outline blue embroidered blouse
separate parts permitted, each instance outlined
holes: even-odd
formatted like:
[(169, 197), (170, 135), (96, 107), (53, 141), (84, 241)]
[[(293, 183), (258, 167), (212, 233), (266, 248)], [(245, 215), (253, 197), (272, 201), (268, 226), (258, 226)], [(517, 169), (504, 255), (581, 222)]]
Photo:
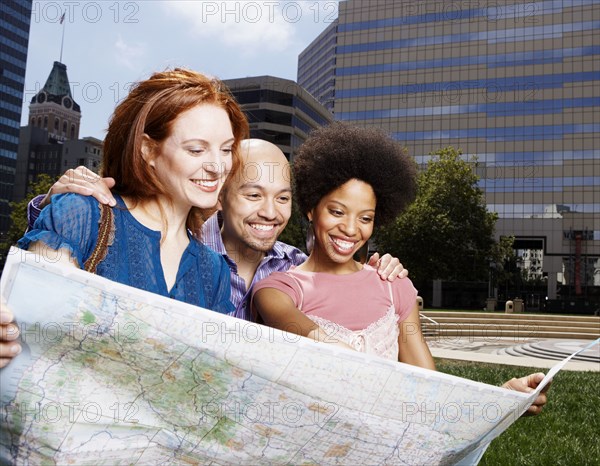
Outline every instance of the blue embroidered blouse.
[[(114, 239), (108, 248), (106, 258), (97, 266), (97, 274), (106, 278), (147, 291), (222, 313), (232, 313), (235, 309), (230, 300), (230, 269), (222, 257), (199, 242), (188, 232), (190, 243), (182, 255), (175, 283), (170, 291), (167, 287), (160, 259), (160, 246), (161, 232), (151, 230), (140, 223), (133, 217), (120, 197), (115, 195), (117, 206), (113, 208), (114, 228)], [(32, 242), (41, 241), (53, 249), (67, 248), (81, 267), (94, 250), (99, 229), (100, 211), (99, 203), (93, 198), (74, 194), (53, 195), (51, 204), (42, 211), (33, 228), (17, 243), (20, 248), (27, 249)]]

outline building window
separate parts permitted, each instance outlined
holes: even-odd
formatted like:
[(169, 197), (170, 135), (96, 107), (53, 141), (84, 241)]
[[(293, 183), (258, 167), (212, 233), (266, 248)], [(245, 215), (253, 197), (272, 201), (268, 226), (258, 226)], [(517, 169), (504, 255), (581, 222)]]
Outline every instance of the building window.
[(59, 122), (58, 118), (55, 118), (54, 123), (54, 130), (57, 131), (59, 130)]
[(75, 139), (75, 125), (72, 124), (71, 127), (71, 132), (70, 137), (71, 139)]
[(32, 118), (31, 121), (31, 125), (34, 126), (35, 126), (35, 118)]
[(62, 129), (63, 135), (64, 136), (66, 136), (67, 130), (67, 122), (65, 121), (64, 120)]

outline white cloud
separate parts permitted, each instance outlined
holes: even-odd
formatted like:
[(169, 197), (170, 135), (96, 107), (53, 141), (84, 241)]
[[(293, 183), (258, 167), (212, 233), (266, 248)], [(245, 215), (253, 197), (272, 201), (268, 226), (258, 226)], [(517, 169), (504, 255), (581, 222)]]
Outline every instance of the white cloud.
[[(281, 52), (287, 50), (293, 43), (298, 25), (306, 16), (305, 6), (301, 2), (263, 1), (239, 0), (241, 1), (169, 1), (162, 4), (168, 13), (183, 22), (182, 28), (186, 28), (192, 36), (212, 40), (230, 47), (237, 47), (240, 51), (250, 55), (265, 52)], [(211, 47), (210, 40), (205, 46)]]
[(115, 43), (116, 61), (130, 70), (135, 70), (139, 68), (139, 64), (144, 58), (146, 54), (146, 48), (145, 44), (141, 43), (130, 44), (125, 41), (119, 33), (116, 43)]
[[(183, 2), (150, 0), (133, 2), (90, 2), (87, 17), (83, 13), (82, 3), (77, 7), (72, 21), (67, 22), (62, 62), (67, 65), (75, 99), (81, 106), (83, 114), (80, 134), (103, 138), (108, 118), (117, 102), (126, 95), (131, 82), (147, 78), (152, 72), (176, 66), (184, 66), (225, 79), (265, 75), (295, 79), (298, 54), (336, 18), (337, 0), (272, 0), (244, 1), (222, 0), (210, 1), (188, 0)], [(29, 100), (43, 85), (55, 59), (59, 58), (62, 29), (57, 23), (43, 20), (32, 20), (22, 121), (27, 125)], [(100, 22), (91, 22), (90, 15), (99, 6), (103, 13)]]

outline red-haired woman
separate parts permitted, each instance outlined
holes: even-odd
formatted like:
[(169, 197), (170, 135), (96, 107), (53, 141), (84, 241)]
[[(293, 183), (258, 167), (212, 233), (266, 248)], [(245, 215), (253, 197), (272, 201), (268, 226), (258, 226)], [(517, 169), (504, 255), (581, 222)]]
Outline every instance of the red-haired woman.
[[(103, 176), (114, 178), (117, 204), (112, 210), (112, 223), (105, 258), (97, 264), (96, 273), (112, 280), (222, 313), (231, 312), (229, 269), (223, 258), (193, 238), (189, 231), (198, 231), (205, 210), (214, 210), (224, 181), (239, 165), (239, 142), (248, 136), (248, 123), (240, 108), (225, 86), (217, 80), (187, 69), (175, 69), (154, 74), (148, 79), (137, 83), (128, 95), (116, 108), (110, 121), (103, 149)], [(27, 233), (19, 242), (20, 247), (55, 259), (58, 251), (61, 260), (82, 268), (96, 250), (101, 220), (101, 205), (92, 197), (66, 194), (53, 197), (51, 205), (44, 209), (33, 230)]]

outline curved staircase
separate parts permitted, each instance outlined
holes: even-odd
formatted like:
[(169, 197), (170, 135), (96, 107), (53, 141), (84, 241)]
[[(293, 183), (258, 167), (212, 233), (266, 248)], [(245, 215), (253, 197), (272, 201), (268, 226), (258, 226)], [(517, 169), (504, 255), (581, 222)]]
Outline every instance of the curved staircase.
[[(594, 340), (600, 338), (600, 316), (584, 316), (533, 314), (513, 314), (441, 311), (421, 311), (421, 324), (425, 338), (430, 345), (462, 350), (471, 350), (476, 346), (489, 347), (488, 353), (492, 354), (555, 360), (561, 360), (586, 346)], [(574, 357), (573, 360), (595, 363), (596, 367), (600, 367), (600, 345), (596, 345)]]
[(544, 339), (548, 338), (569, 339), (586, 339), (593, 340), (600, 337), (600, 317), (594, 316), (539, 314), (512, 314), (483, 312), (429, 311), (421, 311), (422, 316), (421, 323), (425, 337), (498, 337), (530, 339)]
[[(524, 356), (541, 358), (546, 359), (561, 360), (568, 356), (578, 349), (577, 345), (572, 345), (573, 341), (545, 341), (533, 342), (495, 350), (493, 354), (515, 356), (520, 357)], [(600, 349), (596, 347), (585, 351), (578, 355), (573, 357), (573, 360), (600, 363)]]

